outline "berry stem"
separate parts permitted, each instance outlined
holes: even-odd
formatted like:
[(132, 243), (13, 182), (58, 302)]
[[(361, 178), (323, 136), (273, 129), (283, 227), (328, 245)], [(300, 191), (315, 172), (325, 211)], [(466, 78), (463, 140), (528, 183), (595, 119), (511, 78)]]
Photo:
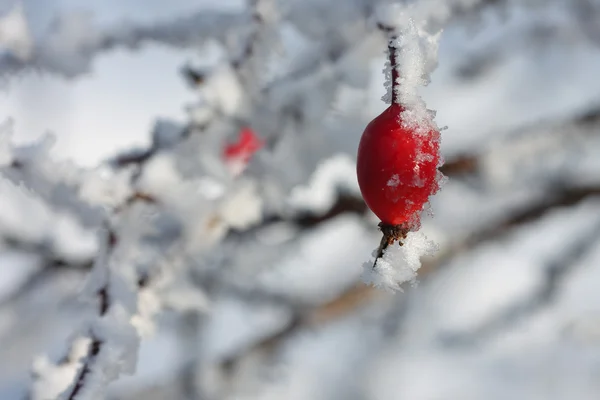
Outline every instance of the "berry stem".
[(390, 63), (391, 75), (391, 104), (399, 103), (398, 94), (397, 90), (399, 85), (398, 81), (399, 77), (399, 74), (397, 62), (397, 45), (396, 43), (398, 38), (397, 34), (395, 30), (392, 26), (388, 26), (381, 23), (378, 23), (378, 28), (387, 36), (388, 40), (388, 58)]
[(383, 257), (384, 252), (387, 248), (389, 245), (387, 238), (383, 235), (379, 246), (378, 249), (376, 257), (373, 263), (373, 269), (375, 268), (378, 260)]
[(390, 64), (391, 72), (391, 103), (393, 104), (398, 103), (398, 91), (397, 93), (398, 86), (399, 72), (398, 72), (396, 48), (394, 44), (396, 40), (396, 36), (390, 36), (389, 40), (388, 49), (388, 56)]
[(384, 252), (389, 246), (393, 244), (397, 241), (400, 246), (404, 245), (403, 244), (402, 240), (406, 239), (407, 235), (410, 230), (406, 226), (402, 225), (391, 225), (380, 222), (378, 226), (382, 232), (383, 235), (378, 249), (376, 257), (373, 264), (374, 269), (378, 260), (383, 257)]

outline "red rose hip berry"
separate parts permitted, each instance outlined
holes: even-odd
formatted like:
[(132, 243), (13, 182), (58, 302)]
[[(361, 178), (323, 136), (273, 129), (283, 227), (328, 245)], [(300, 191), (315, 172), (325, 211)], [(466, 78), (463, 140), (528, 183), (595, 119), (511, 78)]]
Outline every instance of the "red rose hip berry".
[(396, 227), (404, 231), (417, 230), (420, 226), (420, 214), (429, 199), (439, 188), (437, 167), (440, 159), (439, 151), (440, 133), (434, 128), (413, 128), (401, 120), (401, 114), (404, 110), (401, 104), (394, 103), (368, 124), (360, 141), (357, 158), (357, 174), (360, 190), (367, 205), (381, 221), (383, 226)]
[(234, 143), (230, 143), (226, 145), (223, 151), (223, 157), (227, 160), (240, 159), (247, 163), (255, 152), (256, 152), (262, 147), (263, 143), (251, 128), (245, 127), (240, 130), (238, 141)]
[(223, 150), (222, 156), (225, 162), (229, 167), (230, 171), (235, 175), (237, 175), (244, 171), (244, 170), (254, 154), (263, 147), (264, 143), (250, 127), (243, 127), (239, 133), (239, 137), (237, 142), (226, 144)]

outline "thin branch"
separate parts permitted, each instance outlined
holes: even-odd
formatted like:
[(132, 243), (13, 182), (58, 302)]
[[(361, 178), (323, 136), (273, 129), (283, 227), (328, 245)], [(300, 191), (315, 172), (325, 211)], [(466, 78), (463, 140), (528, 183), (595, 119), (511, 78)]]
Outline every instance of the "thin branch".
[(396, 43), (398, 38), (396, 31), (393, 27), (378, 23), (377, 25), (378, 29), (384, 33), (388, 41), (387, 54), (389, 63), (391, 80), (390, 84), (391, 96), (391, 104), (395, 104), (398, 103), (399, 75)]
[(388, 46), (388, 57), (390, 62), (391, 74), (391, 88), (392, 92), (391, 103), (394, 104), (398, 103), (399, 77), (398, 67), (397, 62), (397, 50), (393, 44), (397, 38), (393, 36), (389, 40), (390, 44)]
[[(102, 270), (105, 275), (104, 282), (96, 293), (98, 304), (97, 318), (101, 319), (107, 315), (113, 303), (110, 294), (110, 279), (111, 270), (108, 263), (119, 243), (119, 236), (110, 226), (106, 228), (105, 245), (104, 253), (100, 253), (97, 258), (95, 267)], [(87, 353), (83, 358), (82, 364), (75, 376), (71, 389), (62, 395), (69, 400), (75, 400), (80, 392), (85, 387), (88, 377), (97, 358), (106, 342), (99, 338), (92, 332), (90, 338), (91, 341), (88, 347)], [(156, 204), (157, 200), (153, 197), (145, 193), (135, 192), (125, 200), (121, 206), (115, 208), (115, 213), (120, 213), (138, 203), (143, 203)], [(142, 276), (138, 278), (138, 290), (148, 284), (148, 277)], [(69, 355), (71, 351), (57, 364), (62, 365), (71, 361)]]
[[(90, 372), (95, 359), (100, 352), (104, 342), (98, 338), (92, 335), (90, 344), (88, 349), (88, 353), (84, 359), (83, 364), (75, 378), (73, 388), (66, 398), (69, 400), (74, 400), (85, 385), (86, 378)], [(111, 300), (109, 294), (109, 277), (107, 276), (105, 283), (97, 292), (98, 304), (98, 317), (101, 318), (106, 315), (111, 305)], [(108, 259), (117, 245), (118, 240), (116, 234), (108, 228), (106, 236), (107, 245), (105, 259)], [(105, 267), (107, 275), (111, 274), (108, 266), (99, 265), (99, 267)]]
[[(81, 174), (79, 178), (74, 178), (76, 167), (69, 163), (63, 163), (48, 159), (40, 160), (45, 155), (40, 155), (36, 151), (34, 156), (30, 155), (21, 158), (16, 155), (9, 166), (0, 167), (0, 174), (16, 185), (21, 185), (35, 193), (52, 207), (58, 210), (62, 210), (75, 215), (79, 223), (87, 228), (97, 228), (101, 223), (104, 216), (103, 209), (82, 199), (79, 192), (80, 186), (80, 179), (84, 179), (87, 170), (80, 169), (76, 172)], [(62, 172), (57, 176), (49, 176), (52, 168)]]
[(258, 9), (258, 3), (265, 0), (250, 0), (249, 5), (253, 26), (250, 34), (246, 39), (245, 44), (241, 53), (238, 57), (234, 58), (230, 61), (233, 68), (239, 71), (253, 56), (256, 50), (256, 47), (258, 43), (260, 31), (265, 23), (265, 21)]
[(27, 298), (33, 293), (37, 292), (41, 286), (47, 283), (54, 278), (63, 274), (78, 274), (81, 276), (89, 272), (93, 264), (91, 260), (85, 261), (78, 263), (67, 262), (61, 259), (53, 260), (51, 258), (43, 261), (43, 265), (36, 271), (30, 275), (17, 287), (8, 294), (0, 299), (0, 307), (4, 308), (17, 303)]

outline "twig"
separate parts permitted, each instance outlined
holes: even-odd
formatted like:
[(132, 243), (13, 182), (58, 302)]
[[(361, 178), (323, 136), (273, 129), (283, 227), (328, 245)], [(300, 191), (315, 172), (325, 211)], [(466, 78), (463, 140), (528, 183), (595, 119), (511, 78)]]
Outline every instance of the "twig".
[(382, 233), (382, 238), (373, 264), (373, 268), (375, 268), (378, 260), (382, 258), (386, 249), (391, 245), (398, 241), (399, 246), (403, 246), (403, 240), (406, 239), (408, 233), (410, 229), (403, 225), (391, 225), (380, 222), (378, 226)]
[(398, 67), (397, 53), (396, 42), (398, 38), (396, 32), (396, 31), (393, 27), (387, 26), (381, 23), (378, 23), (377, 27), (383, 32), (385, 33), (388, 41), (388, 45), (387, 49), (388, 53), (388, 59), (390, 64), (391, 76), (391, 81), (390, 85), (391, 89), (391, 104), (398, 103), (399, 74)]
[[(73, 387), (67, 398), (69, 400), (74, 400), (84, 386), (87, 375), (90, 373), (94, 360), (100, 352), (104, 342), (92, 334), (91, 341), (88, 349), (88, 353), (84, 359), (83, 364), (75, 378)], [(111, 305), (111, 300), (108, 293), (109, 277), (107, 276), (104, 284), (97, 293), (99, 305), (98, 306), (98, 317), (102, 318), (106, 315)], [(108, 259), (113, 251), (117, 244), (117, 237), (111, 229), (108, 229), (105, 240), (107, 241), (106, 255), (104, 259)], [(110, 273), (108, 266), (106, 266), (106, 274)], [(105, 267), (100, 264), (99, 267)]]
[[(72, 390), (68, 396), (68, 400), (75, 400), (77, 395), (85, 385), (87, 376), (95, 359), (102, 349), (104, 342), (93, 336), (92, 341), (89, 348), (88, 353), (76, 378)], [(140, 168), (158, 152), (159, 146), (154, 142), (152, 147), (145, 151), (141, 151), (136, 154), (116, 158), (113, 164), (119, 167), (134, 164)], [(157, 204), (157, 199), (147, 193), (135, 192), (129, 197), (119, 206), (115, 208), (114, 212), (117, 213), (123, 212), (134, 204), (142, 202), (152, 204)], [(239, 60), (232, 61), (232, 66), (237, 69), (241, 68), (244, 62), (248, 61), (252, 55), (257, 35), (256, 29), (249, 39), (246, 49)], [(110, 306), (110, 300), (108, 296), (108, 288), (109, 280), (107, 279), (106, 283), (99, 292), (100, 303), (99, 318), (104, 317)], [(117, 236), (110, 230), (110, 240), (112, 244), (107, 252), (106, 258), (110, 257), (112, 251), (117, 243)], [(148, 276), (143, 276), (138, 279), (138, 285), (140, 286), (148, 284)], [(253, 18), (258, 25), (262, 20), (256, 11)], [(181, 138), (187, 137), (187, 135), (182, 135)], [(140, 176), (136, 175), (135, 179)], [(106, 267), (109, 274), (108, 267)]]
[[(109, 295), (110, 277), (111, 270), (108, 263), (119, 243), (119, 238), (116, 232), (109, 225), (106, 229), (106, 236), (104, 239), (106, 244), (105, 253), (98, 255), (97, 263), (97, 268), (103, 269), (105, 276), (105, 280), (103, 284), (97, 292), (98, 304), (98, 312), (97, 317), (101, 319), (106, 316), (112, 305), (112, 300)], [(88, 348), (88, 352), (83, 359), (83, 364), (76, 375), (72, 388), (67, 394), (63, 394), (67, 400), (75, 400), (80, 392), (84, 387), (88, 376), (92, 369), (92, 366), (103, 348), (105, 342), (92, 333), (90, 338), (91, 342)], [(139, 192), (135, 192), (125, 200), (121, 206), (115, 208), (114, 213), (117, 214), (123, 212), (137, 203), (145, 203), (156, 204), (157, 200), (153, 196)], [(138, 279), (138, 290), (148, 283), (148, 276), (140, 276)], [(63, 362), (68, 359), (68, 355)]]

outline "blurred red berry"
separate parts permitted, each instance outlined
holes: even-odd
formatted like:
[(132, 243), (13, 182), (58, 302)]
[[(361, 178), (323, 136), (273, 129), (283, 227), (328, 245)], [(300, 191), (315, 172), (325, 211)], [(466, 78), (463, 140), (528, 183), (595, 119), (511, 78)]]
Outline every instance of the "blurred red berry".
[(241, 130), (237, 141), (226, 145), (223, 151), (223, 157), (228, 164), (236, 166), (236, 170), (240, 167), (243, 169), (253, 156), (264, 144), (263, 142), (250, 127), (243, 127)]
[(429, 197), (439, 189), (437, 165), (440, 159), (439, 151), (440, 133), (432, 129), (411, 129), (401, 122), (401, 112), (405, 110), (401, 105), (394, 103), (367, 125), (359, 145), (357, 160), (357, 176), (361, 192), (367, 205), (384, 224), (403, 227), (411, 230), (418, 229), (420, 225), (420, 214)]

